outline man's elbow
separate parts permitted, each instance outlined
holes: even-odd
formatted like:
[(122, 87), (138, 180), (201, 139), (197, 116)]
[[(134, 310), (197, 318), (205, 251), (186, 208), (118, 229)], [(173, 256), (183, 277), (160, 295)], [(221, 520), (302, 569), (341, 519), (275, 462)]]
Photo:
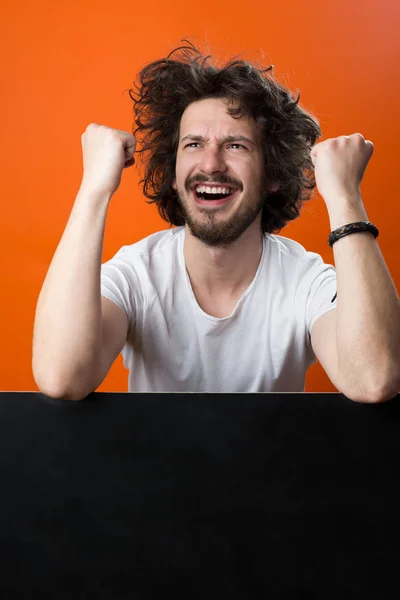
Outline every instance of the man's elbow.
[(91, 392), (80, 390), (75, 389), (71, 390), (64, 389), (59, 387), (40, 385), (36, 382), (39, 388), (39, 392), (48, 397), (54, 399), (59, 400), (78, 401), (82, 400), (88, 396)]
[(394, 399), (399, 393), (400, 385), (396, 384), (389, 384), (381, 388), (377, 391), (373, 397), (372, 402), (378, 403), (382, 403)]
[(371, 387), (367, 389), (352, 390), (351, 392), (344, 390), (339, 390), (349, 399), (355, 402), (373, 404), (386, 402), (392, 400), (398, 395), (400, 386), (396, 384), (390, 383), (389, 384), (377, 386), (375, 388)]

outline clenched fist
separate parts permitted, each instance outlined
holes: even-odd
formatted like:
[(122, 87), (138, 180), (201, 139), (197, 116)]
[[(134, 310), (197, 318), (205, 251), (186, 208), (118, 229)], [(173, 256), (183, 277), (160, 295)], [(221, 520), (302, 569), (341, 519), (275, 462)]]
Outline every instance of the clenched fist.
[(121, 182), (122, 170), (127, 167), (131, 167), (135, 162), (133, 156), (136, 146), (136, 138), (127, 132), (115, 129), (102, 125), (91, 123), (81, 137), (82, 143), (84, 172), (81, 185), (95, 193), (104, 194), (113, 194), (118, 188)]

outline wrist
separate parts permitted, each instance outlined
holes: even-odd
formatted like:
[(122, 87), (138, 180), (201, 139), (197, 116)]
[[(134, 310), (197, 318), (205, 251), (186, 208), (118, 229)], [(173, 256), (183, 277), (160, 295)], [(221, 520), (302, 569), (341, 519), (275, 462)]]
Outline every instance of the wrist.
[(355, 202), (347, 200), (346, 201), (338, 200), (330, 205), (327, 205), (331, 231), (332, 231), (344, 225), (360, 221), (369, 221), (367, 213), (361, 201)]
[(88, 201), (96, 204), (100, 203), (104, 203), (108, 204), (113, 194), (108, 191), (97, 189), (89, 184), (81, 183), (77, 196), (77, 200), (79, 197), (79, 201), (87, 202)]

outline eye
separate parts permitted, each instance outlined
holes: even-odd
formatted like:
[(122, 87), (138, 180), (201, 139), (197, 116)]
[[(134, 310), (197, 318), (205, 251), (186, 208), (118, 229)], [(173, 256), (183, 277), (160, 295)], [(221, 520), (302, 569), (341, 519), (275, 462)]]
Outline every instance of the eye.
[[(229, 146), (238, 146), (242, 148), (246, 149), (246, 147), (240, 144), (229, 144)], [(191, 143), (185, 146), (185, 147), (189, 147), (197, 144), (197, 145), (200, 143), (194, 142), (192, 143)]]

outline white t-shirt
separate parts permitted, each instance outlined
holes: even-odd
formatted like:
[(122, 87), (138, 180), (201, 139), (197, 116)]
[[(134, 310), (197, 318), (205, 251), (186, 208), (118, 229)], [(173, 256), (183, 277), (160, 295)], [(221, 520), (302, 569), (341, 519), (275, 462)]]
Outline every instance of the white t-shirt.
[(336, 307), (336, 300), (331, 302), (336, 292), (336, 271), (333, 265), (324, 263), (320, 255), (308, 251), (296, 241), (278, 235), (268, 234), (264, 236), (262, 257), (254, 279), (237, 304), (230, 317), (219, 318), (205, 314), (196, 301), (185, 265), (183, 250), (185, 226), (156, 232), (134, 244), (123, 246), (112, 259), (101, 265), (101, 294), (124, 310), (129, 320), (129, 331), (122, 353), (125, 368), (129, 370), (128, 392), (304, 392), (306, 370), (317, 361), (310, 342), (311, 328), (318, 317)]

